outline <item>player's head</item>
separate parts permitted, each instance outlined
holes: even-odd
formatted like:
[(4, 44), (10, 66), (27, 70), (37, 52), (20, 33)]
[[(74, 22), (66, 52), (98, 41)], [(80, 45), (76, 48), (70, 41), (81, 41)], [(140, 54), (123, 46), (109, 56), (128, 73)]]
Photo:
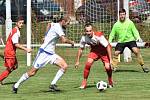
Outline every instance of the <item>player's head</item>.
[(68, 26), (71, 20), (69, 16), (64, 16), (60, 18), (58, 22), (60, 22), (63, 28), (66, 28), (67, 24)]
[(119, 14), (119, 20), (122, 22), (124, 22), (126, 18), (126, 10), (124, 9), (120, 9)]
[(85, 26), (85, 35), (86, 35), (91, 38), (92, 38), (93, 34), (93, 27), (91, 23), (87, 23)]
[(20, 29), (20, 27), (21, 29), (24, 23), (24, 18), (21, 16), (17, 18), (16, 26)]

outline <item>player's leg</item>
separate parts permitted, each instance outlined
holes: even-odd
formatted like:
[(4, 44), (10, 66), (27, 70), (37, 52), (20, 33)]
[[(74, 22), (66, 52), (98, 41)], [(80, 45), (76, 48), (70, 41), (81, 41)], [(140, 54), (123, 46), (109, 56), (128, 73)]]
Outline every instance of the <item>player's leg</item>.
[(113, 87), (113, 82), (112, 75), (112, 71), (110, 63), (106, 63), (105, 61), (104, 65), (107, 73), (109, 86), (112, 87)]
[(17, 69), (18, 65), (17, 60), (16, 58), (8, 58), (10, 59), (6, 58), (5, 59), (5, 64), (4, 64), (6, 68), (7, 69), (3, 71), (0, 76), (0, 80), (1, 86), (3, 84), (2, 81), (9, 76), (9, 75), (13, 70)]
[(49, 86), (50, 90), (51, 91), (60, 91), (60, 89), (58, 89), (56, 84), (58, 80), (62, 77), (66, 70), (67, 70), (68, 66), (64, 59), (61, 57), (55, 54), (53, 57), (54, 60), (49, 63), (57, 65), (59, 68), (59, 69), (56, 74), (54, 78), (51, 83), (50, 88)]
[(136, 47), (133, 47), (132, 50), (135, 55), (136, 55), (138, 63), (139, 63), (145, 73), (148, 73), (149, 71), (149, 69), (145, 67), (144, 66), (144, 61), (142, 56), (140, 52), (140, 49)]
[(90, 69), (94, 61), (94, 59), (90, 58), (88, 58), (85, 64), (83, 75), (83, 78), (85, 79), (83, 79), (80, 87), (78, 88), (82, 89), (85, 89), (87, 85), (87, 81), (90, 71)]
[(85, 79), (83, 79), (80, 87), (78, 88), (83, 89), (85, 89), (87, 85), (87, 81), (90, 71), (90, 69), (93, 63), (94, 63), (94, 58), (96, 61), (98, 57), (96, 53), (92, 52), (90, 52), (88, 56), (87, 61), (86, 61), (83, 73), (83, 78)]
[(32, 76), (34, 76), (38, 70), (39, 69), (37, 69), (33, 67), (32, 68), (22, 75), (18, 81), (13, 85), (13, 92), (16, 93), (17, 93), (18, 88), (20, 85), (20, 84), (24, 82)]
[(49, 59), (49, 55), (44, 52), (41, 52), (39, 51), (33, 63), (33, 67), (30, 69), (20, 77), (20, 78), (13, 86), (13, 92), (16, 93), (17, 93), (18, 87), (19, 89), (20, 84), (24, 82), (32, 76), (33, 76), (37, 73), (38, 69), (44, 67), (48, 62), (50, 58)]
[(113, 64), (112, 62), (113, 66), (112, 64), (113, 70), (113, 71), (117, 71), (116, 70), (118, 66), (119, 60), (118, 61), (119, 53), (120, 55), (123, 51), (125, 47), (125, 44), (123, 43), (118, 43), (115, 48), (115, 52), (113, 58)]
[(1, 85), (5, 84), (2, 82), (5, 78), (9, 77), (8, 76), (11, 72), (12, 71), (8, 68), (5, 68), (7, 69), (3, 71), (0, 76), (0, 85)]
[(148, 73), (149, 71), (149, 69), (145, 67), (144, 68), (144, 63), (143, 58), (140, 52), (140, 50), (137, 46), (136, 41), (132, 41), (130, 42), (129, 42), (128, 46), (130, 50), (132, 50), (135, 55), (136, 55), (138, 63), (140, 64), (144, 72)]
[(108, 79), (109, 87), (113, 87), (113, 83), (112, 72), (112, 68), (111, 67), (109, 58), (107, 54), (105, 55), (101, 55), (100, 57), (104, 65), (105, 69), (107, 73)]

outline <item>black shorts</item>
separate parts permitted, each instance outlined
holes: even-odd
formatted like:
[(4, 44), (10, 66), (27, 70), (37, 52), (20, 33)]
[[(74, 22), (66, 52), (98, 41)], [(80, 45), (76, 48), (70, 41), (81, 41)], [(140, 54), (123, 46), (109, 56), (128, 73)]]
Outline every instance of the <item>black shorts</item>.
[(125, 48), (126, 47), (128, 47), (132, 52), (132, 50), (133, 47), (137, 47), (136, 41), (131, 41), (129, 42), (121, 43), (117, 43), (116, 48), (115, 46), (115, 51), (120, 51), (121, 55), (122, 54)]

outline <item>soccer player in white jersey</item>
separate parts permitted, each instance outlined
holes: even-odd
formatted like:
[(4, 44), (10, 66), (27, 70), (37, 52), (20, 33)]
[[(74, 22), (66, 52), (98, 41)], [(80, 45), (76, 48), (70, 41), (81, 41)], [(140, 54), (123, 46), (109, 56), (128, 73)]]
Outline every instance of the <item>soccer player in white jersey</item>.
[(89, 24), (89, 23), (85, 25), (85, 35), (83, 36), (82, 37), (80, 41), (80, 48), (78, 50), (75, 66), (77, 68), (79, 65), (79, 61), (81, 57), (83, 49), (84, 49), (86, 44), (90, 45), (91, 49), (89, 54), (88, 55), (87, 61), (86, 61), (84, 70), (83, 75), (84, 78), (80, 87), (78, 88), (85, 89), (87, 85), (87, 81), (90, 71), (90, 69), (93, 63), (98, 60), (101, 59), (105, 67), (108, 77), (108, 82), (110, 87), (112, 87), (113, 86), (112, 73), (111, 65), (112, 61), (111, 47), (109, 43), (104, 36), (102, 32), (95, 32), (93, 29), (92, 24)]
[(33, 63), (33, 67), (21, 76), (19, 80), (13, 85), (13, 92), (16, 93), (21, 83), (22, 83), (32, 76), (34, 76), (40, 68), (44, 67), (45, 65), (49, 63), (49, 64), (53, 64), (58, 66), (59, 68), (58, 73), (57, 71), (56, 75), (51, 83), (50, 87), (48, 88), (52, 91), (61, 91), (57, 88), (56, 83), (61, 77), (65, 72), (66, 71), (68, 66), (65, 60), (61, 57), (55, 53), (55, 48), (57, 40), (59, 39), (62, 41), (60, 42), (71, 44), (73, 47), (74, 43), (75, 42), (68, 39), (65, 37), (65, 33), (63, 31), (63, 27), (65, 27), (69, 24), (70, 20), (70, 18), (68, 17), (63, 17), (57, 22), (59, 23), (53, 23), (48, 31), (45, 35), (44, 42), (39, 49), (39, 50), (35, 59)]

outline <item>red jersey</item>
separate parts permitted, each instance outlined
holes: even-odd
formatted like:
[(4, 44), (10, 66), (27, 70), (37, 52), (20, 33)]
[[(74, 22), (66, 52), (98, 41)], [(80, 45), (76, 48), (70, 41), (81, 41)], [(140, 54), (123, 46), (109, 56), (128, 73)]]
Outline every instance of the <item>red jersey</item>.
[(85, 47), (85, 44), (87, 44), (91, 46), (91, 52), (96, 52), (107, 53), (106, 48), (107, 47), (109, 43), (108, 42), (104, 36), (102, 32), (93, 32), (93, 34), (92, 38), (89, 38), (89, 37), (85, 35), (84, 37), (83, 35), (80, 41), (80, 47), (83, 48)]
[[(15, 27), (16, 28), (13, 28), (11, 33), (10, 33), (8, 38), (6, 44), (4, 51), (4, 54), (5, 58), (15, 58), (16, 56), (16, 50), (15, 43), (13, 43), (12, 37), (15, 35), (16, 40), (18, 41), (18, 39), (20, 35), (20, 31)], [(16, 43), (17, 43), (18, 42), (16, 42)]]

